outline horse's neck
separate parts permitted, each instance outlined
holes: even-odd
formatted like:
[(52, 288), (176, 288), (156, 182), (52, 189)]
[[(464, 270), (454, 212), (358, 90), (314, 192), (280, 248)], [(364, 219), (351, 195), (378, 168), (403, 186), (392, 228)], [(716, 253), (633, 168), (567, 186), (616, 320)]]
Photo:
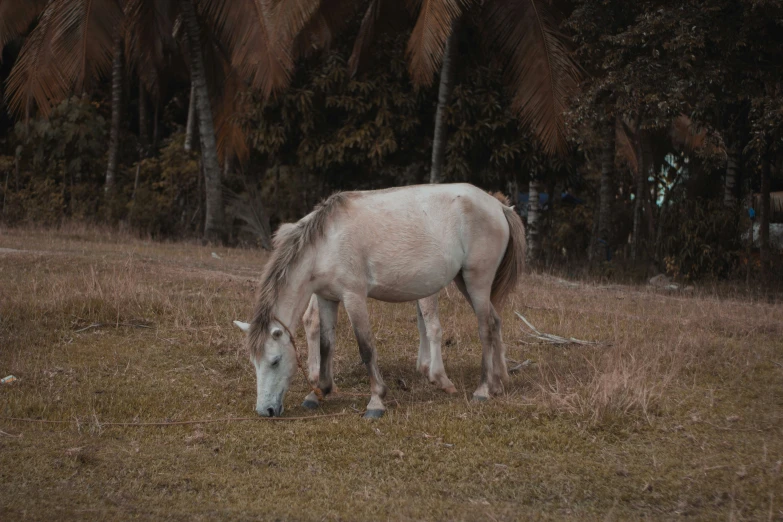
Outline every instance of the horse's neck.
[(277, 301), (275, 307), (275, 317), (294, 333), (307, 307), (312, 294), (311, 275), (314, 255), (311, 251), (304, 254), (298, 263), (291, 268), (285, 285), (279, 289)]

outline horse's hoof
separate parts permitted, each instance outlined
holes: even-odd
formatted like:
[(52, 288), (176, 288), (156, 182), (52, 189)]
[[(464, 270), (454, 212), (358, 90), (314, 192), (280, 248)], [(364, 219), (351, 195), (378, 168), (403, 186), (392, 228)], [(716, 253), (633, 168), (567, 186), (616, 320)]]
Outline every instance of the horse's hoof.
[(317, 401), (309, 400), (306, 399), (302, 404), (303, 407), (313, 410), (318, 408), (319, 407), (319, 403)]
[(472, 399), (474, 403), (475, 402), (485, 402), (489, 399), (487, 397), (478, 395), (473, 395)]
[(371, 409), (372, 410), (367, 410), (363, 417), (366, 419), (379, 419), (385, 414), (385, 410)]

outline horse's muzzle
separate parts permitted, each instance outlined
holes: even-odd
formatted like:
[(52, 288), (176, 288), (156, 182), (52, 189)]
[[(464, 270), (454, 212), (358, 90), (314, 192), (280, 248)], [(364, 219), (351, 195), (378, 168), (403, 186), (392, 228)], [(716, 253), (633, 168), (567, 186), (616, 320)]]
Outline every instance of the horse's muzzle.
[(278, 417), (282, 415), (283, 409), (283, 405), (272, 406), (268, 405), (266, 406), (258, 407), (256, 411), (260, 416), (265, 417)]

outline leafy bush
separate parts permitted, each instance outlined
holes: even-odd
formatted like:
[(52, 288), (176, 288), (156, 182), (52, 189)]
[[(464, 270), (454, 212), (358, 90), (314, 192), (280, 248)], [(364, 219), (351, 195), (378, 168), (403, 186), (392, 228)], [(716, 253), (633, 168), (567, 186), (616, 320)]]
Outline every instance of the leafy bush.
[(717, 201), (700, 200), (679, 202), (665, 214), (663, 226), (664, 233), (661, 247), (668, 272), (674, 276), (679, 276), (689, 281), (706, 277), (713, 278), (727, 278), (736, 270), (742, 252), (740, 224), (740, 220), (736, 210), (728, 208)]
[(101, 189), (105, 166), (106, 139), (105, 122), (98, 112), (97, 107), (88, 101), (75, 97), (64, 101), (53, 110), (48, 120), (39, 119), (17, 123), (14, 134), (16, 139), (22, 144), (20, 191), (11, 196), (13, 211), (6, 220), (34, 220), (39, 223), (52, 224), (67, 216), (84, 219), (96, 216), (102, 199)]
[[(126, 178), (134, 181), (126, 185), (124, 193), (127, 202), (127, 216), (131, 227), (145, 234), (156, 236), (184, 236), (195, 235), (199, 233), (203, 209), (199, 195), (199, 182), (200, 174), (199, 163), (195, 154), (184, 151), (184, 134), (178, 133), (171, 138), (160, 151), (159, 156), (145, 159), (127, 170)], [(138, 185), (135, 185), (135, 177), (138, 168)]]
[(552, 227), (551, 234), (543, 234), (542, 245), (544, 252), (550, 252), (552, 262), (557, 264), (585, 260), (592, 233), (593, 211), (588, 205), (556, 205), (554, 215), (548, 216)]

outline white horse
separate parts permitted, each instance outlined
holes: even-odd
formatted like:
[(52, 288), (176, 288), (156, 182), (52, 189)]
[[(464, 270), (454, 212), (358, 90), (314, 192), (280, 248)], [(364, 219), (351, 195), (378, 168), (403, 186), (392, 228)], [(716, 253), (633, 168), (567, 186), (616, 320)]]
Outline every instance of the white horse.
[[(420, 343), (416, 369), (433, 384), (438, 386), (447, 393), (453, 394), (458, 391), (446, 374), (441, 352), (442, 330), (438, 314), (438, 294), (434, 295), (417, 301), (417, 320), (420, 336)], [(305, 331), (308, 350), (308, 362), (307, 379), (313, 387), (317, 386), (319, 380), (321, 359), (328, 364), (332, 364), (334, 346), (325, 342), (324, 346), (328, 352), (322, 356), (321, 351), (321, 339), (320, 316), (317, 296), (313, 293), (307, 309), (302, 318)], [(319, 398), (314, 391), (309, 393), (302, 404), (305, 408), (316, 409), (319, 405)], [(245, 332), (249, 332), (250, 324), (238, 321), (233, 322)], [(330, 376), (333, 370), (330, 368), (326, 370)], [(281, 228), (290, 225), (285, 223)]]
[[(441, 352), (442, 330), (438, 314), (438, 293), (417, 301), (417, 320), (420, 336), (420, 343), (416, 369), (433, 384), (438, 386), (449, 395), (458, 391), (446, 374)], [(334, 345), (326, 341), (323, 345), (326, 353), (321, 353), (321, 339), (320, 316), (317, 296), (313, 294), (302, 318), (308, 347), (307, 378), (312, 387), (316, 387), (319, 381), (321, 360), (330, 366), (326, 370), (328, 375), (332, 376), (332, 366)], [(311, 391), (301, 405), (309, 409), (319, 408), (320, 400), (315, 391)], [(249, 332), (251, 324), (239, 321), (233, 321), (243, 332)], [(281, 228), (290, 225), (285, 223)]]
[(284, 398), (297, 364), (291, 336), (313, 295), (317, 295), (320, 326), (320, 356), (318, 386), (325, 395), (332, 391), (331, 358), (338, 302), (343, 302), (357, 338), (360, 354), (369, 372), (371, 396), (365, 417), (378, 418), (386, 411), (382, 400), (387, 390), (380, 373), (366, 305), (367, 297), (392, 302), (419, 300), (434, 295), (453, 280), (476, 312), (483, 351), (481, 383), (474, 393), (474, 399), (483, 400), (502, 390), (502, 381), (508, 377), (497, 309), (515, 286), (524, 267), (524, 226), (513, 210), (471, 184), (413, 186), (376, 191), (337, 193), (294, 225), (278, 231), (274, 239), (274, 250), (265, 268), (262, 285), (248, 336), (251, 359), (257, 371), (257, 412), (264, 416), (282, 415)]

